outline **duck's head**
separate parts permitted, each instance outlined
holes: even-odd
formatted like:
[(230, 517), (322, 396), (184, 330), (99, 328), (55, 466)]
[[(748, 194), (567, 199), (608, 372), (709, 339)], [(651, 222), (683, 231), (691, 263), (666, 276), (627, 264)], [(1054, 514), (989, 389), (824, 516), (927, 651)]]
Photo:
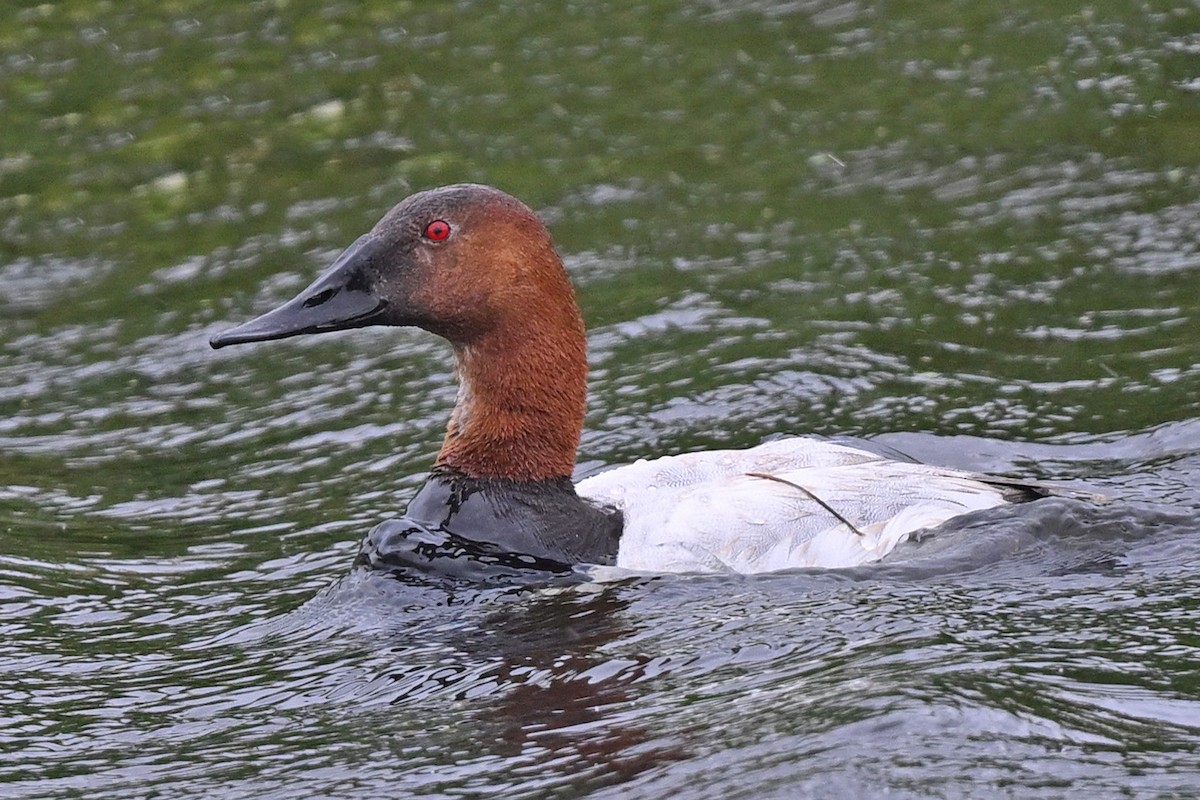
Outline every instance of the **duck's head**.
[(528, 206), (488, 185), (460, 184), (421, 192), (403, 200), (337, 258), (330, 268), (299, 295), (270, 312), (210, 337), (212, 348), (377, 325), (417, 326), (448, 339), (454, 346), (462, 387), (437, 464), (478, 476), (538, 479), (571, 475), (586, 401), (586, 358), (583, 325), (571, 286), (545, 227)]
[(477, 184), (461, 184), (420, 192), (399, 203), (368, 232), (346, 249), (325, 273), (293, 299), (266, 314), (210, 337), (212, 348), (376, 325), (418, 326), (465, 347), (512, 315), (528, 316), (545, 310), (546, 304), (575, 304), (545, 226), (527, 206), (500, 190)]

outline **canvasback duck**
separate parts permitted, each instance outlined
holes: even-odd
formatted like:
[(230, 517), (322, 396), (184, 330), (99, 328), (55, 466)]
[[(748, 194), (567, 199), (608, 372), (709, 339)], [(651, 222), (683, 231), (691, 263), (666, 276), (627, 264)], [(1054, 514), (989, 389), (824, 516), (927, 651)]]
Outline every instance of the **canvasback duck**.
[(642, 572), (765, 572), (802, 567), (840, 567), (880, 559), (913, 532), (968, 512), (1058, 493), (1046, 487), (888, 458), (855, 446), (802, 437), (775, 440), (750, 449), (691, 453), (635, 462), (573, 484), (572, 476), (585, 413), (587, 369), (585, 330), (571, 284), (543, 222), (520, 201), (490, 186), (459, 184), (417, 193), (400, 202), (297, 297), (268, 313), (211, 337), (213, 348), (373, 325), (416, 326), (449, 340), (455, 354), (459, 390), (442, 445), (428, 479), (408, 505), (404, 518), (379, 524), (367, 537), (368, 562), (384, 565), (463, 557), (565, 571), (584, 563)]

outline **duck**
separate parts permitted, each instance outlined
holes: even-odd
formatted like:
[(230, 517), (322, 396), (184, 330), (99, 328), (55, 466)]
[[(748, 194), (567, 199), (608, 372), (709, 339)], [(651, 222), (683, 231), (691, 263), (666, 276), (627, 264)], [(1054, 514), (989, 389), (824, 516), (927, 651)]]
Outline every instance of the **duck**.
[(209, 337), (213, 348), (374, 326), (415, 326), (447, 340), (453, 351), (458, 390), (439, 452), (426, 479), (399, 518), (378, 524), (367, 537), (368, 562), (376, 565), (478, 560), (563, 571), (595, 566), (625, 573), (763, 573), (804, 568), (843, 568), (881, 560), (906, 539), (968, 513), (1074, 491), (917, 462), (857, 444), (793, 435), (741, 450), (716, 450), (668, 455), (602, 471), (577, 483), (573, 479), (586, 409), (588, 369), (586, 331), (574, 289), (545, 224), (526, 204), (497, 188), (479, 184), (456, 184), (418, 192), (399, 202), (296, 297), (262, 315)]

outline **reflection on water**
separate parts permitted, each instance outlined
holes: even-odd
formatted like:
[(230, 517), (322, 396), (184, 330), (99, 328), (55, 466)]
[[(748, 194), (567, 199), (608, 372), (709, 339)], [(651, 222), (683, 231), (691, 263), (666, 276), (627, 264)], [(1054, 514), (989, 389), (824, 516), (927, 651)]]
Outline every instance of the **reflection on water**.
[[(0, 607), (2, 796), (358, 796), (651, 797), (938, 796), (1185, 795), (1194, 789), (1200, 693), (1194, 677), (1200, 420), (1197, 8), (936, 3), (907, 8), (816, 2), (465, 5), (184, 3), (146, 13), (71, 0), (16, 10), (0, 21), (5, 145), (0, 160)], [(1059, 501), (978, 515), (867, 568), (729, 580), (674, 578), (512, 590), (404, 583), (350, 568), (364, 532), (402, 507), (432, 461), (455, 390), (446, 347), (417, 331), (366, 331), (215, 354), (206, 333), (288, 298), (395, 202), (412, 190), (459, 180), (489, 181), (529, 201), (552, 225), (591, 329), (592, 395), (580, 471), (651, 454), (752, 444), (783, 431), (869, 436), (929, 462), (1068, 483), (1114, 497), (1100, 508)]]

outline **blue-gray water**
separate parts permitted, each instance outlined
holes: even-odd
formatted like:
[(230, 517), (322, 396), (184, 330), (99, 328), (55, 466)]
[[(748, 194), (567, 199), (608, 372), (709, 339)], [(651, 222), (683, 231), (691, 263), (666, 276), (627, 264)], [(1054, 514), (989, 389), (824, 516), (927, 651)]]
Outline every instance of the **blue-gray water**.
[[(1200, 8), (1194, 3), (711, 3), (99, 3), (68, 0), (0, 13), (0, 797), (558, 797), (623, 798), (962, 797), (1194, 797), (1200, 784)], [(1089, 487), (1115, 498), (1105, 507), (1060, 501), (986, 514), (905, 547), (881, 566), (738, 579), (670, 578), (555, 590), (448, 590), (350, 570), (360, 537), (402, 507), (430, 464), (455, 393), (447, 347), (419, 331), (371, 330), (211, 352), (206, 335), (289, 297), (409, 191), (462, 180), (491, 182), (527, 200), (552, 226), (591, 330), (592, 396), (580, 459), (585, 469), (668, 452), (752, 444), (784, 432), (871, 437), (932, 462)]]

